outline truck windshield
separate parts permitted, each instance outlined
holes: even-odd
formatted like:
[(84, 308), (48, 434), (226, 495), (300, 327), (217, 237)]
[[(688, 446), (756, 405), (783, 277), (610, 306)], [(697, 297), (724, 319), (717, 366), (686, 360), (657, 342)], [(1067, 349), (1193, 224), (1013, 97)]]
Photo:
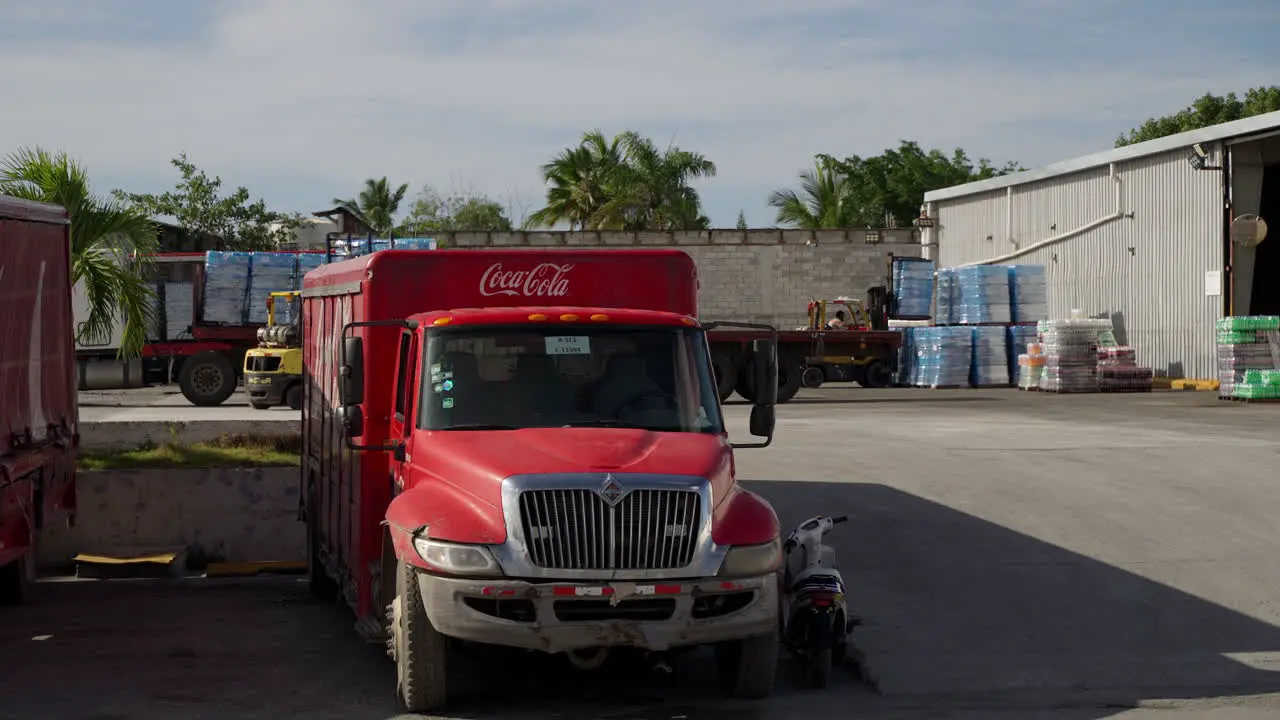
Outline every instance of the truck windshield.
[(723, 424), (704, 336), (700, 330), (654, 326), (597, 326), (563, 325), (536, 328), (525, 325), (513, 327), (467, 327), (434, 329), (428, 334), (418, 426), (431, 430), (493, 430), (539, 427), (625, 427), (667, 432), (723, 433)]

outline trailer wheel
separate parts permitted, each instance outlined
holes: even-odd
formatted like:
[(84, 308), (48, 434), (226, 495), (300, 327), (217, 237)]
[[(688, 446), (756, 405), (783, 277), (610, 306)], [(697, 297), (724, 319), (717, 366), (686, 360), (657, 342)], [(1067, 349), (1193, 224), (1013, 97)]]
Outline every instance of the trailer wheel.
[(778, 658), (778, 639), (772, 634), (719, 644), (715, 647), (715, 655), (720, 682), (724, 691), (734, 697), (757, 699), (768, 697), (774, 688)]
[(893, 374), (888, 364), (881, 360), (876, 360), (866, 366), (858, 381), (860, 385), (866, 388), (880, 388), (889, 387), (893, 381)]
[[(802, 365), (792, 364), (780, 364), (778, 370), (778, 386), (777, 400), (779, 404), (788, 402), (795, 397), (801, 387), (804, 369)], [(754, 387), (754, 372), (753, 361), (748, 360), (739, 379), (735, 389), (743, 398), (750, 402), (754, 402), (756, 395)]]
[(407, 711), (413, 713), (425, 713), (442, 709), (449, 697), (449, 651), (447, 638), (435, 629), (426, 613), (418, 583), (417, 569), (399, 559), (396, 570), (397, 594), (388, 611), (393, 644), (393, 652), (397, 668), (398, 692)]
[(183, 364), (179, 379), (180, 388), (183, 394), (194, 406), (216, 406), (221, 404), (233, 394), (237, 385), (236, 369), (225, 354), (214, 351), (205, 351), (188, 358)]
[(739, 380), (739, 372), (737, 359), (730, 353), (722, 351), (717, 352), (713, 351), (712, 358), (713, 371), (720, 401), (725, 401), (732, 395)]
[(22, 605), (29, 599), (32, 585), (32, 570), (33, 566), (30, 559), (34, 553), (28, 552), (21, 556), (15, 561), (0, 567), (0, 606), (13, 606)]
[(301, 383), (295, 383), (287, 389), (284, 396), (285, 404), (292, 410), (301, 410), (303, 406), (303, 389)]

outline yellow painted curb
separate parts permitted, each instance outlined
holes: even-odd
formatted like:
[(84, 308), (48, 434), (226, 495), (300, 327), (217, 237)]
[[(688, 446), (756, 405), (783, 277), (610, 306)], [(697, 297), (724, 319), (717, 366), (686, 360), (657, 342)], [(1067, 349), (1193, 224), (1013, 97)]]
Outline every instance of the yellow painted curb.
[(283, 561), (260, 561), (256, 562), (233, 562), (211, 563), (206, 567), (205, 577), (247, 577), (269, 572), (278, 573), (298, 573), (307, 571), (307, 563), (303, 562)]
[(1153, 379), (1153, 389), (1158, 390), (1167, 390), (1171, 389), (1173, 381), (1172, 379), (1166, 376), (1155, 376)]
[(1172, 381), (1171, 389), (1176, 390), (1205, 391), (1218, 391), (1220, 384), (1219, 380), (1207, 379), (1195, 379), (1187, 378)]

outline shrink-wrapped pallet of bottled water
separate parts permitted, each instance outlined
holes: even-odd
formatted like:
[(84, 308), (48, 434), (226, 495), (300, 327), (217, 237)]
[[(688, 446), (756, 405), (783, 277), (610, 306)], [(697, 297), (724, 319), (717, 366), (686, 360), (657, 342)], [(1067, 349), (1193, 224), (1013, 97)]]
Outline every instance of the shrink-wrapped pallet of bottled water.
[(248, 252), (209, 251), (206, 255), (202, 321), (215, 324), (240, 325), (246, 322), (247, 306), (253, 254)]
[(901, 333), (902, 342), (898, 350), (895, 383), (900, 386), (914, 386), (914, 375), (916, 370), (915, 343), (916, 336), (920, 329), (931, 327), (929, 320), (915, 320), (891, 319), (887, 323), (890, 330), (895, 330)]
[(969, 383), (975, 387), (1006, 387), (1010, 385), (1007, 345), (1007, 328), (1002, 326), (980, 326), (972, 328), (972, 351)]
[(1104, 329), (1110, 330), (1111, 323), (1108, 319), (1076, 318), (1046, 321), (1039, 323), (1039, 333), (1042, 340), (1045, 362), (1040, 388), (1043, 391), (1061, 393), (1090, 393), (1099, 391), (1097, 377), (1099, 333)]
[(170, 340), (182, 339), (191, 337), (190, 329), (194, 320), (193, 299), (193, 284), (189, 282), (175, 282), (164, 282), (163, 294), (164, 298), (164, 307), (165, 339)]
[(298, 260), (296, 254), (280, 252), (255, 252), (251, 261), (247, 321), (251, 324), (265, 324), (267, 320), (267, 301), (271, 293), (291, 290), (294, 286)]
[(898, 318), (927, 318), (931, 316), (933, 303), (935, 264), (932, 260), (913, 258), (895, 258), (892, 263), (893, 285), (895, 309), (894, 316)]
[(967, 386), (969, 382), (972, 357), (973, 335), (971, 328), (954, 326), (931, 326), (917, 329), (913, 341), (916, 359), (914, 386), (940, 388)]
[(1033, 323), (1048, 319), (1048, 297), (1046, 272), (1044, 265), (1009, 265), (1010, 316), (1013, 323)]
[(1220, 319), (1215, 325), (1220, 398), (1246, 400), (1267, 400), (1280, 399), (1280, 387), (1275, 380), (1280, 371), (1280, 316), (1234, 316)]
[(1011, 321), (1009, 271), (1007, 266), (973, 266), (955, 268), (955, 303), (952, 308), (952, 322), (959, 324), (1006, 324)]
[(956, 324), (957, 306), (956, 268), (940, 268), (937, 272), (936, 305), (934, 320), (940, 325)]
[(1038, 390), (1042, 380), (1045, 363), (1045, 359), (1040, 342), (1031, 342), (1026, 345), (1025, 350), (1016, 357), (1017, 369), (1017, 387), (1022, 390), (1031, 391)]
[(1031, 325), (1012, 325), (1007, 328), (1008, 365), (1010, 377), (1016, 380), (1018, 376), (1019, 356), (1026, 353), (1029, 344), (1036, 342), (1038, 335), (1038, 327), (1032, 323)]
[(308, 272), (322, 266), (326, 263), (326, 255), (318, 253), (302, 253), (297, 256), (297, 268), (291, 288), (295, 290), (301, 290), (305, 276)]

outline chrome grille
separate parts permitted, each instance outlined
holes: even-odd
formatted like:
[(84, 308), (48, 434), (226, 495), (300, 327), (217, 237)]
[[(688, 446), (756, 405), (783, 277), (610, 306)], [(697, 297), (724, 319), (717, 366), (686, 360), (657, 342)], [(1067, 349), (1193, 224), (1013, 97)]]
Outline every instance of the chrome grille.
[(640, 489), (630, 491), (613, 508), (593, 490), (581, 489), (524, 490), (519, 497), (522, 528), (532, 563), (541, 568), (576, 570), (654, 570), (683, 568), (691, 563), (701, 525), (701, 497), (693, 490)]

